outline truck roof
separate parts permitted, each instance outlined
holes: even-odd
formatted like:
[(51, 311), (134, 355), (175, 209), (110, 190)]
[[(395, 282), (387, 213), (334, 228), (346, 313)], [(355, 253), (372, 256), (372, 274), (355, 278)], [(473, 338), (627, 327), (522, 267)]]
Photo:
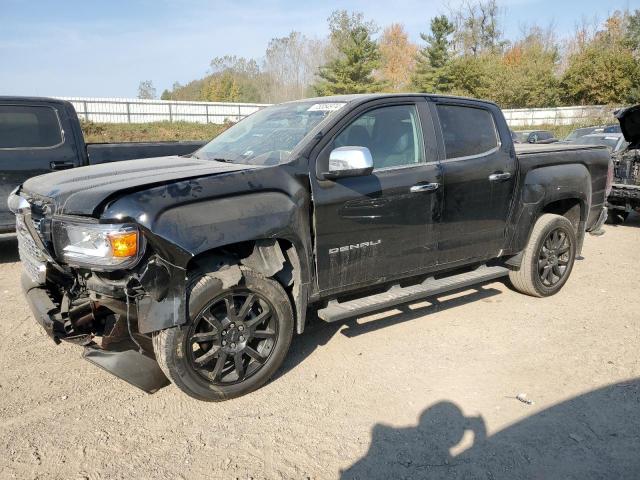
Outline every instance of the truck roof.
[(347, 103), (364, 101), (382, 98), (405, 97), (425, 97), (445, 99), (461, 100), (477, 102), (493, 105), (497, 105), (495, 103), (488, 100), (482, 100), (474, 98), (459, 96), (424, 93), (366, 93), (364, 94), (355, 94), (335, 95), (319, 97), (314, 97), (295, 100), (286, 103), (311, 102), (343, 102)]
[(27, 103), (32, 102), (45, 103), (65, 104), (69, 104), (68, 100), (64, 100), (48, 97), (26, 96), (0, 96), (0, 103), (10, 103), (14, 102), (19, 103)]

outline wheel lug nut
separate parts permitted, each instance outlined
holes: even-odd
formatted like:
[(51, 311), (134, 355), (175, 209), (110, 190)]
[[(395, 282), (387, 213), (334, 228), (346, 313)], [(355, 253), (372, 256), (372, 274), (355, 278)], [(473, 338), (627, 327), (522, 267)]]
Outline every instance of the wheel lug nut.
[(239, 331), (243, 331), (244, 330), (244, 326), (240, 325), (238, 328)]
[(234, 348), (236, 347), (236, 344), (235, 343), (231, 343), (231, 347)]
[(240, 336), (239, 339), (240, 341), (244, 341), (245, 337), (244, 339), (244, 336)]
[(223, 347), (224, 346), (225, 346), (227, 342), (224, 340), (222, 342)]
[(222, 333), (223, 337), (224, 336), (227, 334), (226, 330), (223, 330)]
[(235, 324), (233, 323), (231, 323), (230, 326), (230, 328), (234, 328)]

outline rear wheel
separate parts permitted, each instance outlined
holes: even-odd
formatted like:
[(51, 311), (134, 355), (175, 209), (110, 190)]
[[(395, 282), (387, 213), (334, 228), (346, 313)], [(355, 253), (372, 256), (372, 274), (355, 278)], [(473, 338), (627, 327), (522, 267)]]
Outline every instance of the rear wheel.
[(172, 382), (187, 394), (200, 400), (219, 401), (243, 395), (264, 385), (283, 362), (289, 347), (293, 332), (293, 313), (288, 297), (282, 286), (275, 281), (264, 277), (251, 270), (243, 269), (243, 277), (239, 285), (223, 290), (220, 280), (207, 276), (202, 276), (195, 280), (189, 294), (189, 321), (184, 325), (164, 330), (153, 336), (154, 348), (160, 367)]
[(550, 214), (544, 214), (539, 218), (534, 227), (528, 244), (524, 251), (520, 269), (509, 273), (510, 280), (516, 290), (526, 294), (538, 297), (550, 296), (558, 292), (566, 282), (572, 270), (576, 254), (576, 236), (573, 226), (569, 220), (562, 216)]

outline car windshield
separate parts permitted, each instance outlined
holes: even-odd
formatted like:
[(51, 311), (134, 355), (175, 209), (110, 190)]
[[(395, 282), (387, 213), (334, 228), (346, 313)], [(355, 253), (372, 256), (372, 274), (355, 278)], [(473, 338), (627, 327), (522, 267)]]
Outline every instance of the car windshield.
[(202, 159), (257, 165), (274, 165), (283, 163), (288, 161), (292, 152), (308, 133), (324, 119), (344, 106), (345, 102), (331, 102), (311, 101), (309, 102), (295, 102), (271, 106), (261, 110), (247, 117), (218, 136), (195, 153), (194, 157)]
[(595, 127), (589, 127), (585, 128), (579, 128), (577, 129), (572, 131), (565, 139), (565, 141), (571, 141), (591, 133), (595, 130)]
[(586, 135), (573, 140), (572, 143), (583, 145), (599, 145), (608, 147), (609, 151), (614, 151), (618, 143), (619, 138), (615, 136), (594, 136)]
[(521, 143), (527, 143), (530, 132), (526, 131), (525, 132), (519, 131), (515, 131), (517, 132), (513, 132), (517, 140)]

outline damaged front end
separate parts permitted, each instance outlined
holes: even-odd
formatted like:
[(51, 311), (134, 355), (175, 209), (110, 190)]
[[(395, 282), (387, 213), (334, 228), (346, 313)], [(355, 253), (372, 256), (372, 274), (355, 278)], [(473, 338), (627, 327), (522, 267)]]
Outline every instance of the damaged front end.
[[(111, 226), (84, 219), (63, 218), (52, 215), (53, 206), (44, 199), (19, 197), (15, 192), (9, 201), (16, 216), (16, 226), (20, 257), (23, 263), (22, 288), (35, 318), (56, 344), (65, 341), (85, 347), (84, 358), (146, 392), (153, 393), (169, 383), (155, 360), (150, 333), (157, 329), (157, 324), (172, 325), (176, 318), (184, 318), (184, 301), (185, 271), (165, 261), (145, 244), (141, 234), (134, 239), (134, 227)], [(105, 237), (114, 259), (107, 259)], [(76, 237), (61, 242), (63, 235)], [(92, 259), (91, 255), (102, 255), (102, 260)], [(73, 231), (75, 224), (83, 227)], [(112, 233), (118, 231), (119, 241)], [(96, 262), (95, 268), (91, 268), (90, 262)], [(59, 231), (64, 226), (64, 234)]]

